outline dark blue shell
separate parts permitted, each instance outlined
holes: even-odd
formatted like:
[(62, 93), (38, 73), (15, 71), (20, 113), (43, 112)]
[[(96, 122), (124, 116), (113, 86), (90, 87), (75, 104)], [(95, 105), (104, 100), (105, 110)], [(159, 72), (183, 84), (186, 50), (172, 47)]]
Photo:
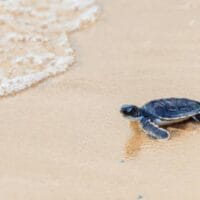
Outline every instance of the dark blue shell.
[(154, 116), (159, 118), (174, 119), (183, 118), (188, 116), (193, 116), (200, 113), (200, 102), (184, 98), (167, 98), (165, 99), (160, 99), (151, 101), (143, 106), (142, 109), (143, 109), (148, 113), (152, 114)]

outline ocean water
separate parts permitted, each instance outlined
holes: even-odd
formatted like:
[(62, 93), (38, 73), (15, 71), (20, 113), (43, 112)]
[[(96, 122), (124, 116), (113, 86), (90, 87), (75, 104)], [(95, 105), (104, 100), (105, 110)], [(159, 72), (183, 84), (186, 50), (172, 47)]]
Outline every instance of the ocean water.
[(96, 0), (0, 0), (0, 55), (0, 96), (3, 96), (21, 91), (51, 76), (53, 76), (66, 71), (69, 66), (72, 65), (75, 59), (75, 55), (74, 51), (71, 47), (68, 33), (72, 34), (83, 27), (86, 27), (97, 20), (99, 13), (99, 8), (95, 1)]

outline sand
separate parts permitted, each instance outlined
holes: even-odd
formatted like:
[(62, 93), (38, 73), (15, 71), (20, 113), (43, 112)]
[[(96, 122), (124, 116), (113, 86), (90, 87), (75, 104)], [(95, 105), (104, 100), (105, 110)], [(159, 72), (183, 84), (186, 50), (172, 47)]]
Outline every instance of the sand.
[(1, 161), (0, 166), (0, 198), (8, 200), (115, 200), (135, 200), (139, 199), (150, 200), (178, 200), (199, 199), (200, 165), (200, 127), (197, 123), (191, 122), (174, 126), (169, 128), (172, 135), (171, 139), (165, 143), (152, 140), (147, 137), (138, 130), (137, 125), (123, 119), (119, 112), (120, 104), (129, 103), (140, 105), (152, 99), (163, 97), (186, 97), (200, 100), (199, 93), (200, 56), (199, 36), (200, 26), (199, 15), (200, 7), (197, 1), (193, 0), (189, 2), (176, 0), (164, 1), (153, 0), (149, 1), (120, 0), (116, 1), (101, 0), (102, 15), (98, 23), (93, 27), (70, 37), (77, 53), (77, 63), (65, 73), (42, 83), (37, 86), (16, 95), (1, 99), (0, 108), (1, 129), (0, 142)]

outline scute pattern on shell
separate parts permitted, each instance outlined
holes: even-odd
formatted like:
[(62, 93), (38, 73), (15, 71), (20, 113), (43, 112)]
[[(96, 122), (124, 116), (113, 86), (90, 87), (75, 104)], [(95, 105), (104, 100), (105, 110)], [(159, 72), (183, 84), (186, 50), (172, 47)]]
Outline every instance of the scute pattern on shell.
[(159, 118), (174, 119), (182, 118), (183, 117), (192, 116), (196, 114), (200, 113), (200, 102), (184, 98), (168, 98), (166, 99), (160, 99), (151, 101), (143, 106), (143, 109), (149, 113)]

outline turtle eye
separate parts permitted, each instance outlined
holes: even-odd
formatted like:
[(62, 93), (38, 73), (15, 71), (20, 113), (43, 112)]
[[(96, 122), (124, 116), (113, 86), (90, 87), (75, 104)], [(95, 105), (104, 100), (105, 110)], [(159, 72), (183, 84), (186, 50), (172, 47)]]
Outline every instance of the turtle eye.
[(140, 115), (140, 113), (138, 109), (134, 107), (133, 107), (131, 111), (131, 114), (136, 117)]
[(123, 105), (121, 108), (120, 112), (125, 115), (137, 116), (138, 115), (138, 111), (137, 107), (136, 107), (132, 105)]
[(134, 112), (132, 107), (128, 107), (130, 108), (127, 108), (127, 113)]

